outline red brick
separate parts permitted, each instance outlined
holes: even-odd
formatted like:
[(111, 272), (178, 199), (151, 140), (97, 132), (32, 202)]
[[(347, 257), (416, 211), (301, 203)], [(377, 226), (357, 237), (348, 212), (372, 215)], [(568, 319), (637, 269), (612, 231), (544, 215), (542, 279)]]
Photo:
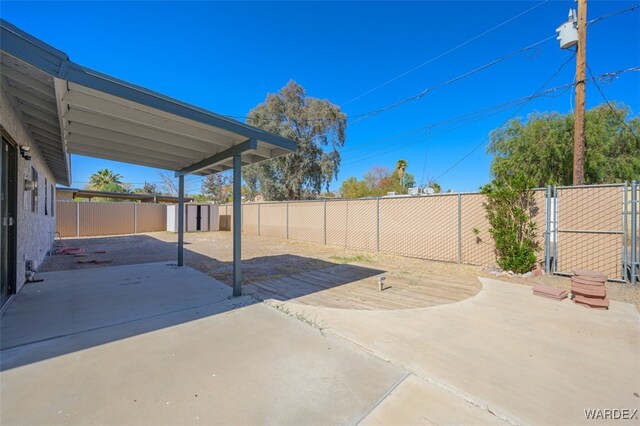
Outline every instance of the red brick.
[(579, 276), (590, 277), (595, 278), (602, 279), (606, 280), (608, 278), (606, 274), (601, 272), (579, 269), (573, 271), (573, 274)]
[(586, 286), (572, 285), (571, 290), (572, 293), (597, 298), (606, 298), (606, 289), (603, 287)]
[(573, 285), (573, 283), (575, 283), (584, 285), (597, 286), (604, 287), (605, 283), (604, 281), (597, 281), (588, 279), (581, 277), (573, 277), (571, 280)]
[(542, 285), (538, 285), (533, 287), (533, 292), (536, 293), (543, 294), (554, 297), (561, 297), (563, 294), (566, 295), (567, 291), (559, 288), (556, 288)]
[(575, 303), (594, 308), (608, 309), (609, 305), (609, 299), (592, 298), (579, 295), (576, 295), (574, 299)]

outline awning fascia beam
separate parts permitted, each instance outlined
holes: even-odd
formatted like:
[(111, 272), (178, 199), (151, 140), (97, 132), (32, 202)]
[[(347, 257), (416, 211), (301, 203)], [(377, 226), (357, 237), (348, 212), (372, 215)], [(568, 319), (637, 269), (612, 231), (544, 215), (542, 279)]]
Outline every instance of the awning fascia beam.
[(241, 154), (247, 151), (256, 150), (258, 144), (257, 140), (252, 138), (231, 147), (214, 155), (175, 172), (175, 176), (178, 177), (198, 172)]

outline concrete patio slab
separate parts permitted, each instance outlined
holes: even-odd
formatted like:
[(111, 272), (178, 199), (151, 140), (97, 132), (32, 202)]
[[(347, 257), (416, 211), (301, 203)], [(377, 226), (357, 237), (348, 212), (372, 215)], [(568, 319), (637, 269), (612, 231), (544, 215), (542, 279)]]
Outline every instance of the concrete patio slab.
[(412, 374), (408, 377), (395, 389), (363, 420), (362, 425), (499, 425), (505, 426), (509, 423), (438, 386), (422, 379)]
[[(5, 424), (356, 424), (408, 375), (406, 371), (334, 336), (324, 335), (312, 326), (248, 297), (215, 301), (215, 294), (203, 289), (190, 303), (181, 301), (183, 309), (159, 303), (136, 309), (134, 301), (154, 296), (154, 287), (141, 275), (141, 286), (148, 286), (146, 293), (134, 285), (120, 286), (117, 277), (125, 279), (125, 272), (104, 268), (91, 273), (112, 276), (112, 289), (123, 289), (119, 300), (126, 306), (121, 308), (108, 304), (116, 316), (126, 315), (127, 306), (137, 312), (125, 322), (115, 322), (105, 313), (93, 316), (83, 308), (84, 303), (97, 303), (97, 298), (88, 291), (84, 297), (70, 297), (71, 287), (65, 289), (68, 299), (60, 298), (59, 314), (73, 315), (79, 309), (84, 327), (72, 327), (72, 321), (60, 320), (68, 335), (43, 339), (31, 322), (20, 330), (21, 323), (13, 315), (13, 337), (36, 332), (37, 338), (0, 352), (3, 370), (0, 374), (0, 416)], [(209, 277), (202, 280), (185, 266), (183, 281), (176, 281), (176, 287), (197, 278), (200, 285), (222, 285)], [(22, 312), (34, 312), (30, 306), (10, 305), (7, 316), (14, 307)], [(109, 286), (103, 282), (96, 290), (107, 292)], [(161, 271), (180, 274), (157, 264)]]
[[(612, 301), (610, 311), (598, 311), (578, 306), (568, 300), (561, 302), (532, 296), (530, 288), (482, 278), (483, 290), (476, 296), (456, 303), (421, 309), (390, 311), (356, 311), (305, 306), (287, 302), (286, 307), (294, 311), (302, 311), (325, 322), (329, 333), (337, 335), (405, 368), (420, 377), (503, 419), (519, 424), (573, 424), (588, 423), (584, 409), (639, 409), (640, 403), (640, 316), (633, 305)], [(420, 402), (408, 392), (397, 396), (405, 401), (390, 406), (413, 407)], [(421, 413), (419, 406), (417, 410), (407, 408), (409, 421), (415, 412)], [(376, 418), (390, 418), (379, 412)], [(631, 423), (638, 424), (637, 416)]]
[(179, 268), (169, 262), (155, 263), (42, 273), (37, 276), (45, 281), (25, 285), (2, 318), (0, 333), (0, 348), (4, 349), (20, 345), (85, 331), (165, 313), (225, 300), (231, 296), (231, 288), (191, 268)]

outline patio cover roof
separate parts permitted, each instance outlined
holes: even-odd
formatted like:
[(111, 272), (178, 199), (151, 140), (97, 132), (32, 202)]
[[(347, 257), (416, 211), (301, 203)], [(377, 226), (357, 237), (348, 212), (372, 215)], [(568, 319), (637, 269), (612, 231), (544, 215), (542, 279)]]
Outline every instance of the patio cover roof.
[(177, 176), (190, 173), (204, 175), (232, 168), (232, 155), (241, 155), (242, 164), (250, 164), (283, 155), (296, 149), (296, 143), (290, 140), (101, 73), (92, 70), (70, 61), (67, 55), (17, 28), (4, 20), (0, 20), (1, 71), (2, 83), (17, 108), (21, 112), (31, 134), (59, 183), (70, 185), (69, 154), (77, 154), (175, 171)]

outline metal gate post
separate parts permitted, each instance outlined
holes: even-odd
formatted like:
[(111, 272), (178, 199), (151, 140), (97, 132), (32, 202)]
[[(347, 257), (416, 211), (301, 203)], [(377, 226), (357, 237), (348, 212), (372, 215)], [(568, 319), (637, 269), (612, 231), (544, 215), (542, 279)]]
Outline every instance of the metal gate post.
[(631, 260), (631, 283), (635, 285), (637, 280), (638, 263), (640, 259), (638, 259), (638, 244), (637, 240), (638, 228), (638, 188), (637, 181), (633, 180), (631, 184)]
[(553, 216), (552, 220), (554, 237), (553, 246), (554, 246), (553, 253), (552, 271), (553, 273), (557, 272), (558, 260), (558, 246), (559, 212), (559, 196), (557, 186), (554, 185), (552, 189), (552, 200), (554, 205), (553, 208)]
[(628, 183), (629, 182), (625, 181), (623, 189), (623, 221), (623, 229), (622, 250), (623, 254), (622, 267), (622, 279), (626, 281), (629, 280), (628, 270), (629, 268), (629, 264), (627, 242), (628, 236), (627, 232), (628, 222), (628, 213), (629, 215), (628, 206)]
[(551, 185), (547, 185), (546, 191), (545, 218), (545, 240), (544, 257), (545, 273), (549, 274), (551, 269), (550, 260), (550, 243), (551, 239), (550, 235), (551, 229), (551, 210)]
[(457, 237), (457, 263), (461, 263), (462, 247), (462, 221), (461, 215), (462, 211), (461, 204), (461, 194), (462, 193), (458, 192), (457, 196), (458, 210)]

